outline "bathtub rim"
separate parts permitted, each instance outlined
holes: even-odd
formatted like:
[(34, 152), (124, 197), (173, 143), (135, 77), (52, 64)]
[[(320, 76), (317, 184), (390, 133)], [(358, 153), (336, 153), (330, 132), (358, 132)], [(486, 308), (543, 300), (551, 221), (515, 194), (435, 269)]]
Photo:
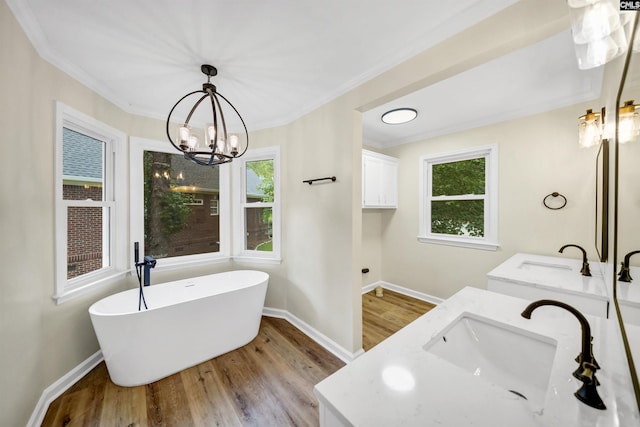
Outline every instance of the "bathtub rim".
[(238, 272), (245, 272), (256, 273), (260, 276), (260, 279), (236, 288), (223, 292), (217, 293), (213, 293), (195, 298), (185, 299), (185, 300), (173, 302), (156, 307), (151, 307), (147, 309), (128, 311), (122, 311), (114, 313), (107, 313), (96, 310), (98, 306), (105, 303), (110, 299), (115, 299), (129, 293), (137, 302), (139, 291), (138, 287), (128, 289), (106, 296), (95, 302), (89, 307), (88, 311), (91, 317), (141, 316), (145, 313), (162, 309), (167, 307), (180, 305), (200, 299), (214, 297), (223, 293), (230, 293), (254, 286), (259, 286), (271, 279), (269, 273), (263, 271), (250, 269), (243, 269), (239, 270), (233, 270), (190, 277), (168, 281), (145, 287), (142, 291), (155, 287), (172, 285), (179, 286), (177, 284), (191, 280), (205, 278), (210, 276), (223, 275)]

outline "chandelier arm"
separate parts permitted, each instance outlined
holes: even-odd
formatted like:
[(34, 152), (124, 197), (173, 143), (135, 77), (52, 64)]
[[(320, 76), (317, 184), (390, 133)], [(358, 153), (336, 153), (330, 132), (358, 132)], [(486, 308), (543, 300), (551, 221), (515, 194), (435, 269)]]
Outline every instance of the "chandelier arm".
[(170, 120), (173, 112), (178, 105), (186, 98), (196, 93), (198, 93), (202, 92), (202, 90), (198, 90), (189, 93), (185, 95), (177, 101), (171, 109), (168, 115), (166, 123), (166, 133), (169, 140), (172, 145), (178, 150), (182, 152), (183, 150), (178, 147), (173, 140), (171, 136), (169, 126), (170, 128)]
[[(185, 125), (188, 124), (193, 114), (198, 107), (201, 103), (208, 95), (206, 92), (205, 93), (194, 105), (188, 115), (185, 122)], [(197, 91), (200, 92), (205, 92), (203, 91)]]
[(236, 157), (240, 157), (245, 154), (248, 148), (249, 144), (249, 137), (246, 125), (242, 117), (238, 111), (235, 107), (225, 96), (218, 92), (216, 94), (218, 95), (233, 109), (240, 120), (243, 126), (245, 133), (246, 138), (246, 142), (244, 150), (240, 153), (235, 156)]
[[(214, 166), (222, 164), (231, 162), (232, 159), (217, 159), (210, 153), (202, 153), (184, 152), (184, 157), (189, 160), (199, 165), (206, 166)], [(194, 154), (204, 154), (209, 157), (207, 161), (199, 160)]]
[(226, 123), (219, 100), (216, 95), (218, 94), (213, 94), (213, 98), (220, 112), (220, 118), (222, 126), (224, 138), (225, 141), (229, 140), (228, 139)]
[(209, 92), (208, 94), (211, 101), (212, 114), (214, 131), (215, 131), (215, 137), (211, 147), (212, 153), (215, 153), (217, 146), (218, 132), (217, 113), (216, 111), (213, 92)]

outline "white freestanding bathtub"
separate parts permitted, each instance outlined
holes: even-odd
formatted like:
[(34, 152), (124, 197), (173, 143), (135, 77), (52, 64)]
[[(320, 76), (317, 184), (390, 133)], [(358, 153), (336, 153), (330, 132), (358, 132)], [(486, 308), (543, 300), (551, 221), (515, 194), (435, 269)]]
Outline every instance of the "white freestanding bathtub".
[(240, 270), (192, 278), (144, 287), (144, 294), (148, 308), (138, 312), (139, 289), (132, 289), (109, 296), (93, 304), (88, 310), (112, 381), (119, 386), (136, 386), (150, 383), (245, 345), (257, 336), (259, 329), (269, 276), (262, 271)]

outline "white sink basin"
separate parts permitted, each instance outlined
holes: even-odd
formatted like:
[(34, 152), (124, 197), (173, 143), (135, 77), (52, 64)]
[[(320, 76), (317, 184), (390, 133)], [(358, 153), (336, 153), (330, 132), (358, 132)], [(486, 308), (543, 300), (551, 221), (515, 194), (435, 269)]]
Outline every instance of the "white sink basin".
[(487, 274), (487, 280), (488, 290), (513, 296), (532, 301), (543, 299), (554, 299), (562, 301), (575, 307), (583, 313), (607, 318), (609, 314), (609, 292), (601, 273), (599, 264), (595, 262), (591, 264), (591, 270), (592, 276), (585, 276), (581, 275), (582, 260), (538, 255), (522, 253), (518, 253), (506, 260)]
[(517, 268), (522, 270), (544, 272), (571, 272), (572, 268), (567, 265), (556, 263), (532, 261), (527, 261), (522, 262)]
[(550, 375), (558, 343), (553, 339), (469, 313), (463, 313), (437, 336), (423, 346), (424, 350), (443, 359), (483, 381), (488, 381), (507, 390), (526, 401), (532, 409), (538, 411), (542, 409), (549, 382)]

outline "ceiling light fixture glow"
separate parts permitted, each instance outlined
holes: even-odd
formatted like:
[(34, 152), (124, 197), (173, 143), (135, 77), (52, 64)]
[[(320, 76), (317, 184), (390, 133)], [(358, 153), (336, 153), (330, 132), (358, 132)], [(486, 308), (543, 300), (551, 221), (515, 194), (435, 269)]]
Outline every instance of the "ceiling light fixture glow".
[(389, 124), (401, 124), (406, 123), (413, 120), (417, 117), (417, 110), (410, 108), (398, 108), (385, 112), (381, 117), (382, 122)]

